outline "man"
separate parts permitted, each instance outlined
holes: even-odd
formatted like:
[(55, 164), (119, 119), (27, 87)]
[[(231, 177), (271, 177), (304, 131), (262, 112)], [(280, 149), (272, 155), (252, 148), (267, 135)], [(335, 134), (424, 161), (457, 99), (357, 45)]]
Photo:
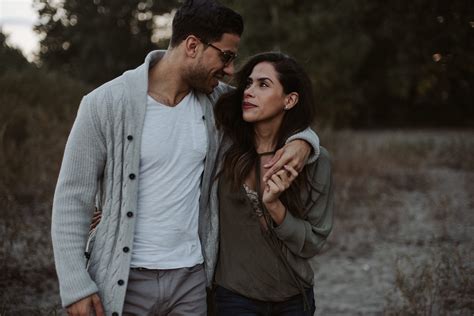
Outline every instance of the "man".
[[(142, 65), (103, 85), (83, 98), (66, 146), (53, 204), (52, 239), (63, 306), (67, 307), (68, 315), (89, 315), (92, 310), (98, 315), (142, 315), (147, 314), (206, 315), (206, 288), (205, 261), (216, 252), (214, 219), (208, 208), (209, 186), (215, 173), (214, 167), (219, 139), (215, 130), (212, 105), (229, 87), (219, 82), (224, 76), (233, 74), (235, 58), (243, 28), (242, 16), (229, 9), (210, 1), (188, 1), (177, 12), (173, 22), (173, 31), (169, 50), (151, 52)], [(277, 169), (286, 163), (301, 167), (311, 149), (304, 141), (293, 141), (281, 152), (280, 159), (271, 169)], [(91, 239), (87, 240), (91, 215), (95, 205), (102, 209), (102, 218)], [(313, 147), (317, 150), (317, 137), (309, 135), (308, 142), (314, 140)], [(89, 247), (84, 257), (86, 242)]]

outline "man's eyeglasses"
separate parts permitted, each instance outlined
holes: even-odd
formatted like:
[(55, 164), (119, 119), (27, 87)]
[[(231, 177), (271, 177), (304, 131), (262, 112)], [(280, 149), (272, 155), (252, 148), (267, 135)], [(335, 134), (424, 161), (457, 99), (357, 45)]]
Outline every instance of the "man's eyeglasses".
[(211, 47), (217, 50), (220, 54), (219, 53), (220, 58), (224, 64), (226, 66), (230, 64), (231, 62), (237, 58), (237, 54), (236, 54), (233, 52), (229, 51), (225, 51), (221, 49), (210, 43), (209, 43), (202, 41), (201, 40), (202, 43)]

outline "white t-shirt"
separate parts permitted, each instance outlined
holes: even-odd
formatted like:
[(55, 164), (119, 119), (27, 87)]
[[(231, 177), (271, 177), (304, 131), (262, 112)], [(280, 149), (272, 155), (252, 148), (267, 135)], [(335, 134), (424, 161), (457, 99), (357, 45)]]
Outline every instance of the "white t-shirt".
[(195, 94), (191, 91), (180, 103), (173, 107), (160, 104), (148, 95), (147, 106), (143, 130), (140, 161), (137, 217), (131, 263), (131, 267), (142, 267), (152, 269), (170, 269), (186, 267), (190, 267), (203, 262), (198, 231), (200, 184), (207, 148), (207, 137), (202, 108)]

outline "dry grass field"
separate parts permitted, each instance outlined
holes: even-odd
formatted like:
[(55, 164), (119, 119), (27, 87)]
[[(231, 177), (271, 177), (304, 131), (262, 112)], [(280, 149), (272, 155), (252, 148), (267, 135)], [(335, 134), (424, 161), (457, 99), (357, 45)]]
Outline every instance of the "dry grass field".
[(344, 131), (333, 133), (322, 134), (323, 143), (329, 148), (333, 155), (336, 190), (336, 204), (335, 225), (325, 251), (315, 259), (317, 315), (473, 315), (474, 309), (474, 131), (386, 131), (360, 132)]
[[(336, 204), (334, 229), (324, 250), (314, 260), (317, 315), (474, 315), (474, 131), (415, 130), (411, 131), (327, 131), (319, 133), (323, 144), (333, 155)], [(12, 125), (0, 120), (0, 208), (0, 262), (1, 266), (0, 287), (0, 315), (63, 315), (59, 305), (58, 289), (52, 256), (50, 236), (51, 200), (65, 138), (70, 122), (57, 117), (53, 120), (34, 110), (17, 125), (15, 133), (10, 136)], [(44, 130), (37, 129), (33, 126), (43, 126)], [(71, 113), (65, 110), (66, 118)], [(64, 126), (58, 130), (56, 124)]]

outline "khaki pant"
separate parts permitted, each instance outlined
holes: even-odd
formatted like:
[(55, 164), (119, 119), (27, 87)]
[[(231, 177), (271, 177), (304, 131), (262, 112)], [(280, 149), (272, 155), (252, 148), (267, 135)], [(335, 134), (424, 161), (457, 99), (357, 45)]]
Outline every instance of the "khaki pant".
[(130, 272), (124, 306), (123, 315), (128, 316), (134, 315), (138, 316), (151, 315), (206, 315), (207, 311), (206, 300), (206, 284), (203, 266), (204, 265), (200, 264), (190, 268), (185, 268), (165, 270), (154, 270), (138, 268), (132, 268)]

